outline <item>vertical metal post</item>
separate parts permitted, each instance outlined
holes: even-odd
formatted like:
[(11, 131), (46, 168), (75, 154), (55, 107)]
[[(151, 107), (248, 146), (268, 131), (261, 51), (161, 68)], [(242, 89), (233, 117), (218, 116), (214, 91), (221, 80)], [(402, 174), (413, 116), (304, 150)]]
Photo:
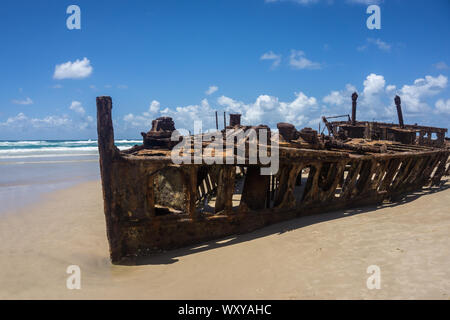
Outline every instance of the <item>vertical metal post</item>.
[(355, 126), (356, 124), (356, 117), (357, 101), (358, 95), (355, 91), (352, 95), (352, 125)]
[(400, 128), (404, 128), (403, 115), (402, 116), (401, 100), (399, 96), (397, 95), (394, 100), (396, 105), (398, 116)]
[(226, 128), (226, 113), (224, 110), (224, 131)]
[(218, 130), (218, 113), (219, 112), (215, 111), (216, 125), (216, 130)]

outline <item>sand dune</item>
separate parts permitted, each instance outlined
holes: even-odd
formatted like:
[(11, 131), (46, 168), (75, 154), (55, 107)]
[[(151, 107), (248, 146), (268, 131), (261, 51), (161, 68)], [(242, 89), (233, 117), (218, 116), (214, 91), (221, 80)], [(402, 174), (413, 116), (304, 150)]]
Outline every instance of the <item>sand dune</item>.
[[(403, 299), (418, 298), (450, 299), (450, 192), (448, 183), (438, 192), (431, 191), (409, 196), (401, 205), (390, 205), (335, 212), (288, 221), (248, 234), (231, 237), (199, 246), (186, 248), (152, 256), (146, 260), (147, 264), (133, 267), (112, 266), (109, 261), (101, 194), (100, 182), (91, 182), (50, 194), (40, 203), (19, 212), (13, 212), (0, 216), (0, 298), (5, 299), (384, 299)], [(67, 290), (66, 285), (66, 268), (70, 265), (79, 265), (82, 273), (81, 290)], [(369, 265), (378, 265), (381, 270), (381, 290), (368, 290), (366, 284), (367, 276), (366, 270)]]

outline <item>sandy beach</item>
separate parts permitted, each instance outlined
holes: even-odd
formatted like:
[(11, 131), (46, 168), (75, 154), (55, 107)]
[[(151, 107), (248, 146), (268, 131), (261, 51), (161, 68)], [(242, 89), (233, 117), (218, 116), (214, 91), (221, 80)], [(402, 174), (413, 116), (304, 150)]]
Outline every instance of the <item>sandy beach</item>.
[[(270, 226), (249, 234), (235, 236), (201, 245), (158, 254), (148, 259), (148, 264), (139, 266), (112, 266), (109, 260), (100, 181), (85, 183), (49, 194), (39, 203), (14, 212), (9, 212), (0, 216), (0, 299), (450, 299), (450, 285), (450, 180), (438, 192), (428, 191), (410, 195), (402, 203), (335, 212), (301, 218)], [(66, 286), (68, 265), (78, 265), (81, 269), (81, 290), (68, 290)], [(369, 265), (378, 265), (381, 271), (381, 289), (369, 290), (365, 283), (369, 275), (366, 271)]]

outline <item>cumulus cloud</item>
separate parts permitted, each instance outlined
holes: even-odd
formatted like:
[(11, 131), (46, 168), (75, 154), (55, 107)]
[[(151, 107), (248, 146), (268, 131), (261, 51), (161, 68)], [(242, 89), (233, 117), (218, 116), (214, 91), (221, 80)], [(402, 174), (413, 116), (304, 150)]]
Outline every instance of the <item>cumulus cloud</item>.
[(303, 51), (299, 50), (292, 50), (290, 55), (289, 64), (295, 69), (319, 69), (321, 68), (321, 64), (317, 62), (314, 62), (306, 58), (305, 54)]
[(436, 109), (436, 113), (450, 114), (450, 99), (445, 100), (443, 99), (439, 99), (436, 103), (435, 105)]
[(254, 103), (245, 103), (223, 96), (218, 99), (218, 104), (224, 108), (229, 112), (238, 112), (242, 113), (242, 121), (249, 124), (258, 124), (262, 123), (267, 124), (273, 128), (276, 128), (276, 123), (281, 122), (289, 122), (299, 126), (304, 125), (312, 118), (310, 117), (318, 108), (318, 104), (316, 98), (306, 96), (303, 92), (295, 93), (296, 98), (294, 100), (286, 102), (280, 101), (277, 97), (266, 95), (259, 95)]
[(400, 85), (388, 84), (384, 76), (380, 74), (371, 73), (357, 86), (348, 83), (342, 90), (334, 90), (319, 99), (300, 90), (290, 99), (282, 99), (272, 95), (262, 94), (249, 101), (241, 101), (228, 96), (222, 95), (211, 103), (207, 99), (203, 99), (200, 103), (181, 106), (175, 108), (161, 107), (160, 103), (155, 100), (151, 102), (147, 110), (141, 113), (130, 113), (123, 118), (127, 128), (143, 130), (148, 130), (151, 126), (151, 121), (160, 116), (168, 116), (173, 118), (177, 128), (191, 130), (194, 125), (194, 121), (202, 120), (204, 131), (215, 128), (215, 111), (231, 113), (242, 113), (242, 123), (250, 125), (266, 124), (275, 130), (277, 122), (290, 122), (298, 128), (307, 127), (317, 128), (318, 123), (322, 115), (329, 116), (347, 114), (351, 113), (351, 93), (359, 91), (357, 118), (359, 119), (391, 122), (396, 120), (396, 111), (393, 100), (396, 94), (401, 96), (406, 120), (419, 114), (423, 115), (439, 113), (448, 115), (450, 108), (450, 100), (437, 100), (433, 113), (427, 103), (428, 98), (440, 93), (447, 85), (447, 78), (441, 75), (436, 77), (428, 76), (415, 80), (412, 85)]
[[(441, 75), (434, 77), (428, 75), (423, 78), (416, 79), (412, 85), (404, 85), (397, 89), (397, 86), (391, 84), (387, 85), (384, 76), (372, 73), (367, 76), (363, 83), (363, 87), (359, 94), (358, 103), (358, 118), (364, 118), (369, 120), (386, 121), (392, 121), (396, 115), (395, 106), (393, 100), (397, 94), (401, 97), (403, 110), (407, 116), (414, 116), (420, 114), (425, 114), (432, 110), (427, 102), (427, 98), (431, 97), (441, 92), (447, 85), (447, 77)], [(351, 93), (357, 89), (351, 85), (347, 85), (346, 89), (339, 91), (332, 91), (321, 100), (328, 106), (325, 110), (330, 115), (342, 114), (344, 110), (350, 110), (351, 102)], [(445, 113), (446, 107), (445, 101), (440, 101), (436, 106), (437, 113)]]
[(27, 97), (26, 99), (20, 100), (12, 100), (12, 103), (20, 105), (29, 105), (33, 104), (33, 102), (31, 98)]
[(279, 66), (281, 62), (281, 54), (276, 54), (272, 51), (270, 51), (268, 52), (263, 54), (260, 58), (260, 60), (266, 60), (273, 61), (271, 67), (273, 69)]
[(55, 79), (81, 79), (89, 77), (93, 73), (93, 68), (91, 65), (89, 60), (86, 57), (81, 60), (77, 59), (77, 60), (73, 62), (69, 61), (60, 65), (56, 65), (53, 77)]
[(132, 113), (125, 115), (123, 119), (127, 128), (129, 127), (147, 129), (151, 127), (151, 121), (156, 118), (157, 118), (160, 111), (160, 104), (157, 100), (153, 100), (146, 111), (139, 115), (136, 115)]
[(33, 118), (27, 117), (24, 113), (20, 113), (13, 117), (9, 117), (5, 122), (0, 123), (0, 126), (14, 128), (18, 129), (19, 128), (37, 128), (35, 129), (44, 128), (51, 128), (70, 125), (73, 122), (66, 116), (49, 116), (42, 118)]
[(379, 49), (387, 52), (391, 50), (392, 45), (385, 42), (380, 39), (369, 38), (366, 40), (366, 44), (362, 45), (358, 47), (357, 48), (358, 51), (365, 51), (370, 45), (374, 45), (375, 46)]
[(402, 104), (406, 109), (408, 111), (412, 112), (416, 112), (427, 111), (429, 108), (428, 104), (423, 100), (424, 98), (436, 95), (440, 92), (447, 86), (448, 80), (446, 76), (441, 75), (434, 77), (428, 75), (423, 78), (416, 79), (412, 85), (405, 85), (399, 90), (399, 94), (402, 99)]
[(79, 118), (74, 125), (76, 125), (79, 129), (84, 130), (84, 129), (93, 127), (93, 124), (94, 120), (91, 116), (87, 115), (85, 109), (79, 101), (72, 101), (71, 105), (70, 105), (69, 109), (75, 112), (79, 117)]
[(322, 101), (327, 104), (337, 106), (349, 105), (351, 102), (351, 94), (356, 91), (356, 89), (353, 85), (349, 84), (347, 84), (345, 89), (340, 91), (331, 91), (328, 95), (324, 97)]
[(445, 62), (441, 61), (442, 62), (439, 62), (433, 65), (436, 69), (441, 70), (446, 70), (450, 69), (450, 68)]
[(218, 86), (212, 85), (213, 86), (209, 86), (208, 90), (205, 91), (206, 96), (207, 95), (210, 95), (218, 91), (219, 87), (218, 89)]
[(82, 105), (79, 101), (73, 101), (70, 106), (69, 109), (72, 110), (78, 114), (84, 116), (85, 114), (85, 110)]

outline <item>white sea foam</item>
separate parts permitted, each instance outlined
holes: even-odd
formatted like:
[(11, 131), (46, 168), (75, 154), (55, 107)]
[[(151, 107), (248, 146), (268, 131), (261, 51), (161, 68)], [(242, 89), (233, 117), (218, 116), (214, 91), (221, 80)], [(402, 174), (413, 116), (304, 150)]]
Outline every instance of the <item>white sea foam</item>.
[[(39, 158), (44, 157), (49, 158), (53, 157), (84, 156), (98, 155), (97, 140), (51, 141), (40, 140), (42, 141), (0, 141), (0, 159), (34, 158)], [(127, 149), (141, 142), (140, 140), (117, 140), (115, 143), (117, 147), (121, 150)]]

